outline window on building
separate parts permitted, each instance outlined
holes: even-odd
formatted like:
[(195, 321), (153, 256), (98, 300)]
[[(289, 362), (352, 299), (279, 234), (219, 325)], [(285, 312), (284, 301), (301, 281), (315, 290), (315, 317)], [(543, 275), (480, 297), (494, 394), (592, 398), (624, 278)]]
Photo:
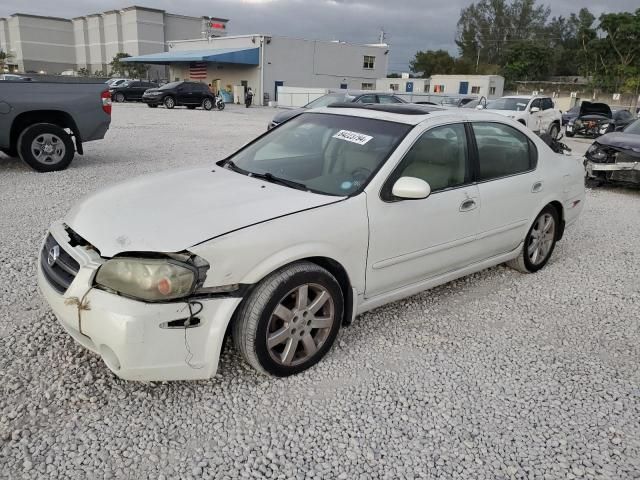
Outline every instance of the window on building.
[(424, 93), (429, 93), (430, 87), (430, 85), (426, 84), (424, 86)]
[(434, 85), (433, 88), (433, 93), (444, 93), (445, 91), (445, 85)]
[(374, 84), (372, 83), (362, 83), (361, 85), (361, 89), (364, 90), (374, 90)]
[(523, 134), (514, 128), (500, 123), (479, 122), (472, 124), (478, 150), (479, 174), (479, 180), (489, 180), (525, 172), (535, 168), (537, 159), (537, 151), (531, 141)]
[(496, 93), (496, 88), (497, 87), (493, 86), (489, 88), (489, 95), (495, 95)]
[(390, 89), (394, 91), (399, 91), (399, 84), (390, 84)]
[(480, 86), (472, 86), (471, 89), (471, 93), (474, 94), (480, 94)]
[(375, 56), (366, 56), (365, 54), (364, 58), (363, 67), (365, 69), (374, 69), (375, 61)]

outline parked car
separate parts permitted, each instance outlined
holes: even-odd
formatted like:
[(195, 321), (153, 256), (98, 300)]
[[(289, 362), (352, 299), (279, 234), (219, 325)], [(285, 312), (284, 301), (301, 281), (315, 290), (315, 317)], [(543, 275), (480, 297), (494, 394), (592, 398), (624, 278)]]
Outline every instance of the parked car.
[(99, 354), (113, 373), (125, 379), (146, 380), (202, 379), (215, 375), (226, 331), (230, 333), (238, 351), (260, 372), (278, 376), (292, 375), (311, 367), (328, 353), (340, 328), (365, 311), (504, 262), (523, 272), (536, 272), (546, 265), (565, 228), (575, 222), (584, 205), (584, 166), (574, 158), (556, 154), (530, 130), (504, 116), (482, 112), (439, 109), (413, 105), (363, 105), (344, 103), (303, 113), (258, 138), (217, 164), (152, 174), (109, 187), (79, 202), (63, 220), (54, 222), (41, 247), (37, 273), (40, 289), (63, 326), (80, 344)]
[(475, 99), (462, 105), (460, 108), (475, 109), (485, 109), (486, 107), (487, 102), (487, 98), (483, 96), (482, 95), (479, 99)]
[(609, 182), (622, 182), (640, 185), (640, 120), (636, 120), (621, 131), (608, 133), (597, 138), (587, 151), (585, 163), (587, 174), (587, 181), (590, 186), (596, 186)]
[(518, 96), (507, 96), (486, 102), (486, 110), (506, 116), (515, 120), (526, 126), (535, 132), (546, 132), (553, 138), (557, 138), (561, 130), (561, 115), (559, 111), (555, 109), (553, 101), (551, 97), (541, 96), (531, 96), (522, 95)]
[(636, 118), (628, 109), (622, 108), (613, 108), (612, 111), (612, 119), (613, 121), (610, 125), (610, 131), (621, 131), (628, 125), (634, 122)]
[(126, 82), (131, 81), (131, 79), (123, 78), (112, 78), (104, 82), (110, 87), (116, 87)]
[(151, 88), (158, 88), (157, 84), (153, 82), (139, 81), (130, 81), (121, 83), (117, 86), (111, 86), (109, 90), (112, 100), (119, 103), (127, 101), (141, 101), (145, 91)]
[(596, 137), (604, 134), (608, 132), (613, 122), (612, 118), (613, 114), (609, 105), (602, 103), (583, 101), (580, 105), (580, 109), (576, 118), (570, 121), (566, 126), (565, 132), (567, 137), (572, 137), (575, 135), (581, 135), (591, 137)]
[(111, 98), (104, 84), (31, 82), (6, 82), (0, 89), (0, 150), (7, 155), (13, 157), (18, 156), (27, 164), (37, 171), (47, 172), (65, 169), (71, 162), (76, 151), (82, 155), (84, 143), (104, 138), (111, 122)]
[(0, 74), (0, 81), (10, 81), (25, 82), (32, 81), (32, 78), (26, 76), (14, 74)]
[(201, 107), (207, 110), (211, 110), (215, 104), (215, 97), (209, 89), (207, 85), (203, 83), (186, 81), (181, 81), (177, 82), (172, 82), (158, 88), (151, 88), (145, 91), (142, 97), (142, 101), (146, 103), (151, 108), (155, 108), (163, 104), (167, 109), (172, 109), (176, 106), (185, 106), (190, 109)]
[(329, 93), (312, 101), (300, 108), (285, 110), (276, 114), (268, 125), (268, 129), (271, 129), (309, 109), (325, 107), (333, 103), (338, 103), (342, 102), (360, 104), (398, 104), (407, 103), (405, 100), (398, 96), (388, 92), (379, 92), (366, 90), (364, 91), (355, 91), (351, 90), (349, 91), (335, 92)]
[(562, 113), (562, 125), (563, 127), (567, 125), (570, 121), (574, 120), (578, 117), (580, 109), (580, 105), (575, 105), (575, 106), (571, 108), (565, 112)]
[(463, 107), (469, 103), (478, 100), (474, 97), (446, 97), (439, 102), (439, 105), (443, 108), (459, 108)]

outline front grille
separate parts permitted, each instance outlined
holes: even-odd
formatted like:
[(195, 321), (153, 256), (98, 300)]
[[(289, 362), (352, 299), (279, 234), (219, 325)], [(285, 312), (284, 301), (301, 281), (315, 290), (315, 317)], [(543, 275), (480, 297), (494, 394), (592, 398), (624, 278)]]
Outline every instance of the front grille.
[(51, 286), (57, 291), (62, 294), (66, 291), (76, 276), (80, 267), (77, 261), (70, 256), (57, 242), (50, 233), (47, 237), (40, 256), (41, 267), (45, 277)]

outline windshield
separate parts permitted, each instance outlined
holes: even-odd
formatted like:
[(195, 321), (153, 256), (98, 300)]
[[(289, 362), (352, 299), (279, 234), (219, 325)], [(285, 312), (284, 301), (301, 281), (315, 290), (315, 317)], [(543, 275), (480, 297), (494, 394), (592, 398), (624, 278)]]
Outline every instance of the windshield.
[(462, 108), (476, 108), (480, 103), (480, 101), (478, 100), (473, 100), (463, 105)]
[(268, 175), (300, 184), (303, 188), (316, 192), (330, 195), (345, 196), (353, 194), (366, 184), (412, 127), (404, 124), (358, 117), (316, 113), (305, 113), (288, 121), (228, 159), (229, 168), (236, 167), (241, 173), (250, 174)]
[(345, 94), (336, 93), (334, 94), (328, 94), (321, 97), (305, 105), (305, 108), (316, 108), (325, 107), (334, 103), (341, 102), (345, 101)]
[(162, 90), (173, 89), (173, 88), (178, 86), (181, 82), (172, 82), (166, 84), (159, 88)]
[(623, 131), (625, 133), (633, 134), (637, 134), (640, 135), (640, 120), (636, 120), (625, 127)]
[(530, 99), (522, 98), (501, 98), (495, 100), (489, 101), (486, 106), (487, 109), (500, 110), (520, 111), (524, 111)]

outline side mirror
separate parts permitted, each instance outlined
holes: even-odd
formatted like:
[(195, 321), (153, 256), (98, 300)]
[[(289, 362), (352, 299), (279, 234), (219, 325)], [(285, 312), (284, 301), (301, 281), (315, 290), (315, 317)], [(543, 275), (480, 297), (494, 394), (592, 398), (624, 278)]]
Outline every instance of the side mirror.
[(392, 193), (395, 197), (403, 199), (425, 199), (430, 195), (431, 191), (430, 185), (425, 181), (421, 179), (413, 177), (400, 177), (395, 183), (392, 189)]
[(540, 108), (538, 107), (531, 107), (530, 110), (531, 113), (535, 113), (540, 111)]

